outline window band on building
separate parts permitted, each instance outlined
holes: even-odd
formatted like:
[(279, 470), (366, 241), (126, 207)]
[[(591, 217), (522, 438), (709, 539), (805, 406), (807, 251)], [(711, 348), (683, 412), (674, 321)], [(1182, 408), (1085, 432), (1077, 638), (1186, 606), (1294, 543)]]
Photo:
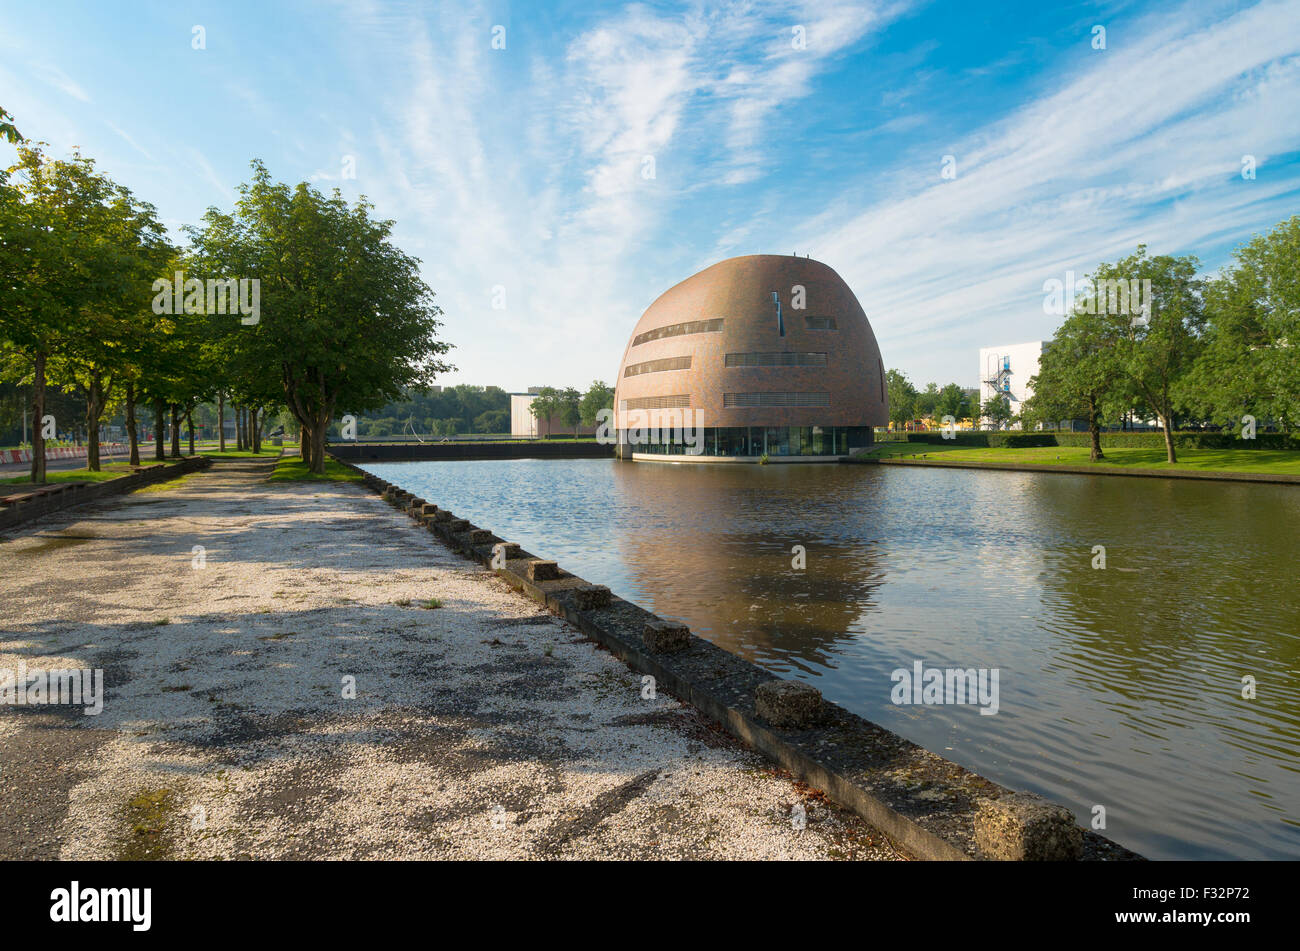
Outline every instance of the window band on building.
[(827, 354), (823, 352), (753, 352), (749, 353), (725, 353), (724, 363), (726, 367), (767, 366), (814, 366), (823, 367), (827, 365)]
[(723, 392), (723, 408), (774, 407), (826, 407), (830, 406), (829, 393), (825, 392)]
[(722, 332), (724, 325), (724, 318), (714, 318), (710, 319), (686, 322), (669, 325), (642, 333), (635, 337), (632, 345), (637, 346), (655, 340), (670, 337), (702, 333)]
[(692, 405), (689, 393), (662, 396), (644, 397), (620, 400), (619, 405), (620, 412), (630, 410), (688, 408)]
[(689, 355), (659, 359), (626, 366), (624, 370), (624, 378), (648, 373), (660, 372), (674, 370), (690, 369), (692, 364), (692, 357)]
[(872, 441), (872, 427), (858, 426), (743, 426), (706, 428), (689, 443), (683, 434), (673, 433), (666, 440), (629, 445), (628, 450), (638, 455), (695, 456), (701, 459), (716, 458), (740, 458), (818, 456), (834, 457), (847, 455), (857, 449), (870, 445)]

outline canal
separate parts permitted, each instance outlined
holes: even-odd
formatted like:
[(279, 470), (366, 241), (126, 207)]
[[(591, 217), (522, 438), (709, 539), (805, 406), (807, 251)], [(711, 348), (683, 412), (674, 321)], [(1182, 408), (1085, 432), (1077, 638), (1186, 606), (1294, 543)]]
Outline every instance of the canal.
[[(775, 672), (814, 683), (826, 697), (1004, 785), (1038, 792), (1071, 807), (1085, 825), (1104, 807), (1106, 835), (1151, 858), (1300, 858), (1300, 601), (1295, 573), (1300, 557), (1300, 490), (1282, 486), (862, 465), (687, 466), (602, 460), (370, 463), (366, 469), (628, 598)], [(977, 705), (894, 705), (891, 673), (920, 661), (927, 667), (991, 668), (999, 672), (998, 713), (982, 716)], [(1255, 679), (1255, 699), (1242, 698), (1246, 677)], [(795, 568), (795, 545), (806, 551), (806, 568)]]

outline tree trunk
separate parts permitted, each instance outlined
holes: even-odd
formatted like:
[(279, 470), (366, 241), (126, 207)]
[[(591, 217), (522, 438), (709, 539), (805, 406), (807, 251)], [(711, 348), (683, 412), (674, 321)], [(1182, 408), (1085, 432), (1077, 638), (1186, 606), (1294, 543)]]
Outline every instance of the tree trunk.
[(322, 413), (322, 417), (313, 428), (313, 451), (311, 467), (311, 473), (324, 475), (326, 461), (325, 452), (325, 440), (327, 429), (327, 419)]
[(165, 404), (163, 400), (155, 398), (154, 403), (154, 424), (155, 448), (154, 459), (158, 462), (165, 462)]
[(299, 441), (300, 455), (304, 463), (310, 471), (312, 466), (314, 442), (312, 427), (306, 422), (300, 420), (300, 430)]
[(105, 399), (103, 386), (99, 373), (94, 373), (87, 389), (86, 417), (87, 431), (87, 470), (93, 472), (101, 472), (99, 425), (104, 408)]
[(1169, 416), (1161, 414), (1161, 419), (1164, 431), (1165, 441), (1167, 453), (1167, 462), (1174, 465), (1177, 462), (1173, 438), (1172, 437), (1172, 424)]
[(264, 426), (264, 408), (258, 407), (254, 412), (254, 418), (252, 451), (256, 454), (260, 454), (261, 450), (262, 430)]
[(31, 482), (41, 484), (46, 482), (46, 465), (44, 431), (45, 399), (45, 376), (46, 354), (42, 351), (35, 355), (32, 404), (33, 416), (32, 457), (30, 475)]
[(136, 417), (135, 394), (134, 382), (130, 381), (126, 384), (125, 405), (125, 419), (129, 437), (130, 454), (129, 459), (129, 466), (140, 466), (139, 446)]
[(186, 409), (185, 418), (187, 422), (188, 430), (189, 454), (192, 458), (195, 454), (195, 429), (193, 419), (193, 406)]
[(1103, 460), (1103, 453), (1100, 443), (1100, 435), (1099, 416), (1096, 401), (1091, 400), (1088, 407), (1088, 422), (1090, 438), (1090, 461), (1095, 462)]
[(225, 453), (226, 447), (224, 428), (224, 391), (219, 391), (217, 400), (218, 406), (218, 416), (217, 416), (219, 452)]
[(180, 443), (180, 420), (179, 405), (176, 403), (170, 403), (170, 410), (171, 415), (170, 424), (170, 433), (171, 449), (170, 454), (171, 458), (177, 459), (181, 458)]

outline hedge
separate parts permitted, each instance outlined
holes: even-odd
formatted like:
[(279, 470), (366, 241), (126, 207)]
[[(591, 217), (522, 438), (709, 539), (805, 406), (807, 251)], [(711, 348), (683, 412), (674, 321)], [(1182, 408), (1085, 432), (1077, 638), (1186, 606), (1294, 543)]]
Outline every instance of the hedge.
[(941, 432), (907, 433), (907, 441), (920, 443), (999, 448), (999, 447), (1018, 448), (1041, 446), (1054, 446), (1059, 444), (1052, 433), (1010, 431), (963, 431), (959, 430), (950, 434), (952, 438), (945, 438)]
[[(1073, 447), (1089, 447), (1091, 443), (1088, 432), (959, 431), (948, 440), (940, 431), (906, 433), (907, 442), (992, 448), (1015, 448), (1060, 446)], [(1176, 449), (1241, 449), (1300, 450), (1300, 435), (1283, 433), (1258, 433), (1254, 440), (1244, 440), (1233, 432), (1174, 432), (1173, 439)], [(1143, 432), (1102, 432), (1100, 438), (1102, 448), (1132, 448), (1165, 449), (1164, 433), (1157, 431)]]
[[(1235, 432), (1173, 432), (1174, 448), (1191, 449), (1239, 449), (1300, 450), (1300, 435), (1281, 433), (1258, 433), (1253, 441), (1241, 439)], [(1130, 433), (1118, 432), (1101, 434), (1102, 448), (1165, 448), (1165, 438), (1161, 431)], [(1058, 446), (1090, 446), (1088, 433), (1057, 433)]]

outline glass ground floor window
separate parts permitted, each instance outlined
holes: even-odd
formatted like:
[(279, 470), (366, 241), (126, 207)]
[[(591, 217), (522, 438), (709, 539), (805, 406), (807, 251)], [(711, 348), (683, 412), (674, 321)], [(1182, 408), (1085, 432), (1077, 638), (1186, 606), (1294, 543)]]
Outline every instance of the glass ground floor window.
[[(679, 434), (673, 434), (667, 442), (644, 443), (628, 445), (630, 452), (666, 455), (688, 455), (694, 453), (704, 456), (726, 457), (839, 456), (870, 446), (873, 441), (873, 428), (868, 426), (837, 426), (773, 427), (751, 426), (744, 427), (706, 428), (699, 435), (698, 449), (683, 442)], [(619, 437), (626, 443), (628, 434), (624, 433)]]

